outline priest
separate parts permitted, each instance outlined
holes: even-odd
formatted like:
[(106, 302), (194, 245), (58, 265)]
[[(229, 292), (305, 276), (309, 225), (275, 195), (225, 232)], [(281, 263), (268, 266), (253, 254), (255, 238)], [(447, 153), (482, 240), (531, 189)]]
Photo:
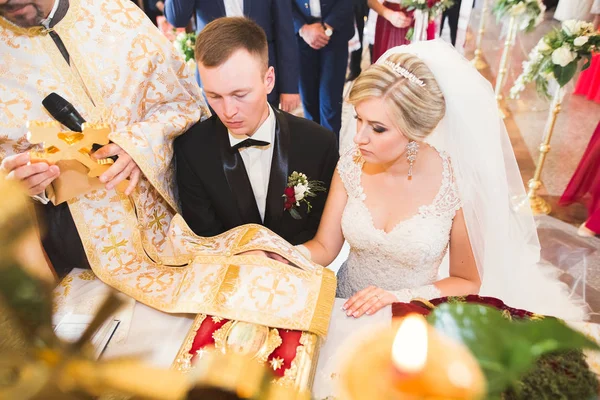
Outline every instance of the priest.
[[(0, 162), (9, 179), (21, 181), (37, 201), (53, 203), (44, 208), (50, 240), (43, 243), (53, 264), (62, 263), (64, 273), (74, 267), (55, 289), (56, 323), (62, 314), (88, 314), (98, 306), (105, 288), (113, 287), (136, 301), (133, 314), (123, 312), (118, 330), (127, 336), (129, 351), (136, 345), (160, 351), (172, 350), (167, 357), (157, 357), (169, 364), (181, 346), (195, 317), (200, 334), (209, 328), (223, 333), (221, 344), (239, 344), (236, 338), (249, 338), (240, 344), (250, 348), (259, 340), (267, 342), (260, 356), (273, 359), (283, 377), (305, 384), (312, 366), (304, 361), (315, 357), (317, 339), (326, 337), (336, 284), (333, 272), (310, 262), (289, 244), (260, 225), (244, 225), (211, 239), (195, 236), (176, 213), (178, 207), (173, 187), (172, 140), (208, 113), (196, 83), (183, 61), (175, 55), (173, 46), (163, 37), (135, 4), (128, 0), (0, 0)], [(72, 103), (87, 122), (109, 126), (106, 145), (91, 154), (100, 165), (107, 165), (109, 156), (118, 158), (99, 178), (89, 179), (78, 167), (90, 164), (89, 149), (69, 147), (88, 140), (89, 127), (84, 124), (84, 135), (61, 132), (47, 137), (57, 149), (84, 161), (46, 163), (29, 140), (37, 127), (51, 132), (53, 126), (35, 121), (53, 121), (41, 104), (52, 91)], [(288, 266), (273, 259), (246, 254), (257, 249), (275, 253), (292, 263)], [(184, 348), (180, 361), (183, 369), (201, 348)], [(281, 339), (284, 344), (277, 349), (292, 350), (286, 357), (274, 351), (263, 352)], [(293, 338), (281, 338), (273, 329), (293, 332)], [(92, 271), (79, 269), (89, 263)], [(197, 332), (191, 329), (191, 344)], [(215, 342), (211, 332), (205, 339)], [(130, 333), (122, 326), (131, 324)], [(43, 155), (57, 155), (54, 150)]]
[[(128, 262), (139, 266), (139, 247), (143, 241), (159, 249), (164, 242), (166, 229), (177, 206), (173, 195), (172, 140), (208, 113), (196, 83), (171, 44), (131, 1), (122, 0), (0, 0), (0, 154), (1, 168), (8, 178), (22, 181), (37, 204), (36, 212), (47, 232), (43, 240), (44, 249), (59, 278), (65, 276), (72, 268), (85, 268), (94, 263)], [(31, 163), (30, 150), (35, 149), (26, 138), (28, 121), (52, 121), (42, 105), (43, 99), (53, 91), (72, 103), (85, 121), (109, 125), (111, 142), (93, 154), (95, 160), (116, 156), (116, 162), (101, 175), (96, 185), (83, 185), (86, 189), (72, 190), (76, 183), (68, 177), (67, 164), (50, 165), (44, 162)], [(56, 182), (64, 178), (63, 187), (72, 193), (57, 194)], [(115, 191), (115, 187), (125, 179), (129, 179), (124, 192)]]

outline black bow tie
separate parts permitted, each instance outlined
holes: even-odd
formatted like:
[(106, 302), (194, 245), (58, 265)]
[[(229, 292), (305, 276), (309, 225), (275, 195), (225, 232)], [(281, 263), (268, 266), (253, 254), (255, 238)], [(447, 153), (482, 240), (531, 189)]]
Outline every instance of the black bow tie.
[(233, 146), (232, 147), (233, 150), (238, 150), (242, 148), (252, 147), (257, 146), (261, 147), (270, 145), (270, 143), (264, 141), (256, 140), (249, 138)]

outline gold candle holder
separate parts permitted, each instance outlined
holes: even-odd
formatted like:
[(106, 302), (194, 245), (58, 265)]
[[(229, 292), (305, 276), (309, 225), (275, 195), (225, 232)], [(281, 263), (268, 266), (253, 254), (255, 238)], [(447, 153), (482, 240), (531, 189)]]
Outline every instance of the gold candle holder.
[(518, 26), (516, 17), (512, 16), (510, 18), (508, 33), (504, 44), (504, 48), (499, 66), (499, 70), (496, 81), (495, 90), (496, 99), (497, 101), (500, 114), (503, 119), (507, 117), (509, 113), (508, 110), (502, 107), (503, 96), (502, 92), (504, 87), (507, 74), (511, 51), (516, 38), (517, 30)]
[(481, 12), (479, 27), (476, 42), (476, 48), (474, 53), (474, 57), (471, 62), (477, 70), (482, 70), (488, 67), (487, 62), (483, 58), (482, 47), (483, 37), (485, 32), (487, 13), (489, 6), (489, 0), (484, 0)]
[(431, 327), (421, 315), (413, 314), (398, 321), (394, 321), (391, 328), (383, 328), (354, 346), (346, 364), (341, 370), (340, 389), (340, 398), (347, 400), (365, 400), (378, 399), (401, 400), (438, 400), (443, 399), (466, 400), (482, 399), (486, 391), (486, 381), (477, 361), (466, 346), (452, 340)]
[(564, 88), (559, 88), (556, 92), (552, 101), (548, 118), (545, 129), (543, 141), (539, 149), (540, 152), (534, 176), (528, 183), (529, 190), (527, 196), (532, 212), (536, 215), (548, 215), (551, 211), (551, 206), (543, 199), (537, 193), (541, 188), (543, 184), (541, 180), (541, 176), (543, 168), (547, 155), (551, 148), (550, 144), (558, 115), (561, 111), (562, 107), (562, 101), (565, 93)]

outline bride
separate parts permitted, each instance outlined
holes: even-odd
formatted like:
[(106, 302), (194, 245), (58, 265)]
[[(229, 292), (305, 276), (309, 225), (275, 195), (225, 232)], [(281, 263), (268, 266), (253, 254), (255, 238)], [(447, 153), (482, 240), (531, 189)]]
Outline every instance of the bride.
[[(517, 203), (525, 194), (519, 170), (503, 123), (499, 117), (494, 95), (490, 85), (473, 67), (448, 44), (440, 40), (416, 43), (391, 49), (356, 79), (348, 98), (356, 112), (356, 132), (353, 146), (342, 152), (316, 238), (298, 247), (304, 254), (318, 264), (328, 265), (336, 258), (345, 240), (350, 244), (350, 255), (338, 273), (337, 297), (348, 298), (343, 307), (349, 317), (373, 313), (394, 302), (406, 302), (412, 299), (478, 294), (500, 298), (510, 306), (572, 320), (584, 319), (584, 309), (569, 298), (565, 286), (553, 277), (550, 270), (538, 263), (540, 248), (534, 220), (526, 202)], [(437, 279), (445, 253), (449, 251), (449, 277)]]

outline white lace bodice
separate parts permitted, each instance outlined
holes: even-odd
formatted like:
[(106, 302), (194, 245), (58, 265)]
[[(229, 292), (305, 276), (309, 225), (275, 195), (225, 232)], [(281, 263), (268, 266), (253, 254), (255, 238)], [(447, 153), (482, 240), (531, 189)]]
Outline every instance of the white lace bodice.
[[(453, 219), (457, 210), (462, 207), (456, 183), (453, 176), (449, 157), (443, 152), (439, 153), (443, 164), (443, 177), (441, 186), (432, 204), (421, 206), (415, 215), (399, 223), (388, 233), (374, 226), (371, 214), (364, 201), (366, 197), (361, 182), (363, 162), (354, 146), (341, 155), (338, 165), (338, 171), (348, 195), (348, 200), (342, 218), (342, 228), (344, 236), (351, 248), (349, 257), (338, 273), (337, 297), (348, 298), (360, 290), (372, 285), (394, 292), (410, 289), (414, 289), (430, 285), (437, 280), (438, 270), (448, 248)], [(432, 285), (430, 291), (422, 294), (424, 298), (428, 294), (435, 298), (435, 289)], [(410, 300), (399, 298), (400, 302)]]

